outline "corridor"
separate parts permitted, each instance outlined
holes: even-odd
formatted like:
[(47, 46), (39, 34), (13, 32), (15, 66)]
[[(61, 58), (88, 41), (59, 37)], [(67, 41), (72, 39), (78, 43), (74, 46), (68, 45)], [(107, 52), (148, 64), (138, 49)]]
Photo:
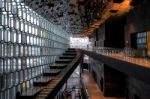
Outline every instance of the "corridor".
[(104, 97), (103, 93), (98, 87), (98, 86), (91, 75), (87, 70), (84, 70), (82, 74), (82, 77), (84, 81), (88, 91), (90, 98), (91, 99), (124, 99), (126, 98), (122, 98), (110, 97)]

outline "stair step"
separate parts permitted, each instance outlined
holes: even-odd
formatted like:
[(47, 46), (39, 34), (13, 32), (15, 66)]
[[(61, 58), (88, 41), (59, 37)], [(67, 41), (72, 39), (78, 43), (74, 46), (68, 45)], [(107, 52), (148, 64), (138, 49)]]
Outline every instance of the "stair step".
[(56, 69), (57, 70), (51, 70), (48, 72), (43, 73), (43, 76), (54, 76), (58, 75), (61, 71)]
[(66, 64), (55, 64), (57, 63), (50, 65), (50, 69), (62, 69), (66, 67), (68, 65)]
[(72, 53), (64, 53), (63, 56), (73, 56), (75, 59), (76, 55), (77, 54)]
[(58, 59), (58, 61), (57, 59), (55, 63), (69, 63), (73, 60), (71, 59)]
[(72, 59), (76, 57), (74, 56), (69, 55), (71, 56), (64, 56), (66, 55), (58, 57), (61, 59)]
[(40, 88), (32, 87), (34, 88), (30, 88), (25, 91), (24, 90), (20, 96), (18, 96), (18, 99), (28, 99), (26, 98), (31, 99), (32, 99), (40, 93), (42, 89)]
[(76, 53), (63, 53), (63, 55), (74, 55), (75, 57)]
[(43, 91), (45, 91), (49, 92), (53, 90), (54, 89), (52, 89), (46, 88), (48, 89), (43, 89)]
[(68, 50), (75, 50), (75, 48), (68, 48)]
[(51, 92), (47, 91), (43, 91), (39, 94), (49, 94)]
[(49, 89), (53, 89), (55, 87), (51, 85), (50, 85), (48, 86), (44, 89), (42, 90)]
[(35, 97), (37, 98), (33, 98), (36, 99), (45, 99), (47, 97)]
[(34, 86), (46, 86), (52, 79), (51, 78), (42, 76), (43, 77), (41, 77), (35, 81), (33, 83)]
[(40, 99), (38, 98), (44, 99), (48, 96), (44, 94), (45, 95), (41, 94), (39, 95), (34, 99)]
[(40, 93), (40, 95), (38, 96), (43, 97), (47, 96), (47, 94), (43, 93), (44, 94)]
[(76, 50), (67, 50), (66, 52), (72, 53), (76, 53)]

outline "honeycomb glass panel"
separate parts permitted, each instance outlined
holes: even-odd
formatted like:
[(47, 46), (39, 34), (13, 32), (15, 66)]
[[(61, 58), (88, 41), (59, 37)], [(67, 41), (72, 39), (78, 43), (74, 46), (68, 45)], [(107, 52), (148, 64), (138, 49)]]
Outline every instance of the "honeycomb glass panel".
[[(68, 33), (61, 28), (47, 20), (34, 11), (23, 3), (22, 4), (22, 0), (0, 0), (0, 99), (9, 99), (13, 97), (14, 99), (15, 97), (16, 92), (17, 92), (27, 88), (33, 84), (33, 79), (43, 74), (43, 69), (46, 68), (58, 58), (58, 56), (62, 54), (69, 46), (69, 37)], [(23, 85), (25, 84), (26, 86)]]

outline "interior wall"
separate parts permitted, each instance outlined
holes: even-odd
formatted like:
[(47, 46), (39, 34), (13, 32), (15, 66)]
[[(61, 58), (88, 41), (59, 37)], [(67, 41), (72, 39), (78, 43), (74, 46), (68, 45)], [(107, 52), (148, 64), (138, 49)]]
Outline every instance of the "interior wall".
[(142, 4), (135, 6), (133, 10), (131, 10), (127, 16), (127, 23), (125, 27), (125, 40), (130, 42), (128, 43), (131, 44), (130, 39), (130, 35), (131, 33), (140, 32), (146, 31), (150, 30), (150, 10), (149, 12), (150, 6), (150, 1), (148, 0), (143, 0)]
[(108, 47), (119, 48), (124, 48), (124, 41), (125, 43), (124, 38), (124, 29), (125, 21), (126, 23), (125, 17), (118, 17), (116, 18), (112, 18), (105, 22), (105, 40), (104, 44), (105, 42), (104, 46)]
[(105, 47), (120, 48), (124, 48), (125, 44), (124, 45), (125, 40), (123, 39), (125, 39), (124, 34), (124, 27), (126, 19), (124, 17), (121, 17), (117, 18), (113, 18), (113, 21), (111, 17), (111, 20), (109, 20), (98, 29), (96, 30), (95, 34), (92, 35), (95, 35), (96, 41), (96, 46), (99, 47)]

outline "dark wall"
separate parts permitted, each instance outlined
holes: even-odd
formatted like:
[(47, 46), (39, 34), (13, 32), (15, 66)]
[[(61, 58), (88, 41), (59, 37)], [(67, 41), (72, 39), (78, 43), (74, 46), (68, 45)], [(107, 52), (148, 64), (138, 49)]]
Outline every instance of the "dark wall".
[(97, 40), (96, 43), (97, 41), (97, 46), (102, 47), (104, 46), (105, 34), (105, 25), (102, 25), (101, 27), (96, 30), (97, 35), (94, 36), (97, 36)]
[(124, 46), (125, 39), (124, 34), (125, 36), (124, 31), (125, 20), (127, 20), (123, 17), (119, 17), (121, 18), (113, 18), (113, 20), (109, 20), (98, 29), (97, 28), (96, 33), (95, 37), (96, 35), (97, 46), (104, 47), (110, 47), (119, 48), (123, 48)]
[(129, 96), (125, 96), (128, 97), (125, 99), (150, 99), (150, 86), (145, 83), (134, 78), (132, 78), (128, 77), (126, 80), (127, 83), (126, 90), (127, 93), (125, 94)]
[(130, 36), (130, 41), (131, 45), (130, 43), (131, 46), (129, 47), (136, 49), (137, 49), (137, 37), (136, 33), (132, 33)]
[[(90, 69), (94, 70), (98, 76), (96, 81), (100, 81), (102, 77), (104, 81), (104, 83), (103, 81), (104, 89), (104, 94), (107, 96), (119, 96), (117, 97), (124, 95), (125, 92), (126, 99), (150, 99), (150, 91), (149, 78), (149, 74), (148, 74), (149, 69), (148, 68), (144, 68), (139, 66), (135, 64), (130, 63), (121, 61), (118, 61), (114, 59), (107, 58), (106, 57), (102, 57), (101, 55), (95, 54), (95, 52), (89, 52), (89, 55), (88, 52), (86, 54), (91, 56), (93, 58), (91, 62), (92, 63)], [(123, 67), (124, 67), (126, 68), (123, 69)], [(105, 59), (106, 59), (106, 61), (104, 61)], [(105, 64), (102, 63), (104, 62)], [(122, 67), (122, 70), (119, 69), (121, 69)], [(118, 72), (121, 71), (123, 72)], [(147, 76), (148, 78), (146, 78)]]
[(105, 96), (114, 97), (114, 96), (117, 97), (125, 97), (125, 88), (126, 84), (125, 79), (126, 78), (124, 74), (110, 67), (105, 64), (104, 69), (104, 88), (105, 86), (104, 90), (104, 94)]
[(125, 20), (127, 20), (123, 17), (119, 17), (121, 18), (114, 18), (113, 20), (109, 20), (106, 22), (105, 23), (105, 46), (107, 47), (122, 48), (124, 47), (124, 41), (125, 43), (124, 38), (125, 38), (124, 35), (124, 30)]
[[(93, 77), (97, 83), (99, 87), (101, 90), (102, 91), (104, 91), (104, 65), (103, 67), (104, 64), (99, 61), (95, 60), (91, 58), (90, 57), (91, 62), (90, 60), (90, 68), (89, 66), (90, 69), (89, 70), (91, 73)], [(96, 76), (95, 77), (95, 75), (96, 75)]]
[(95, 60), (91, 58), (90, 61), (91, 59), (90, 66), (90, 71), (94, 79), (97, 83), (99, 87), (106, 97), (108, 96), (111, 97), (124, 97), (125, 95), (125, 76), (120, 72), (110, 67), (105, 64), (104, 64), (99, 61)]
[(128, 40), (130, 44), (130, 34), (132, 33), (146, 31), (150, 30), (150, 10), (149, 12), (150, 6), (150, 0), (143, 0), (142, 4), (139, 5), (134, 7), (134, 9), (130, 11), (127, 17), (127, 23), (125, 27), (125, 37), (126, 41)]
[(102, 25), (101, 27), (97, 29), (98, 37), (98, 41), (104, 41), (105, 39), (105, 25)]

